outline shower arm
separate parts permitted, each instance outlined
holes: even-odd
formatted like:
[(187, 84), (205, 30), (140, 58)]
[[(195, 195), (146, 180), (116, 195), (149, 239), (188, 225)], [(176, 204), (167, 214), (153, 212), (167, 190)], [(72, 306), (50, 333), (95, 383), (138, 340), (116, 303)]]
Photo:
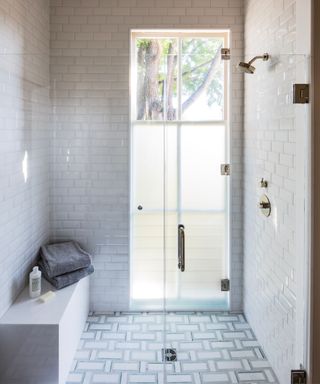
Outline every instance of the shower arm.
[(259, 59), (263, 59), (261, 60), (266, 61), (269, 59), (269, 54), (265, 53), (265, 54), (257, 56), (256, 56), (247, 63), (250, 65), (255, 61)]

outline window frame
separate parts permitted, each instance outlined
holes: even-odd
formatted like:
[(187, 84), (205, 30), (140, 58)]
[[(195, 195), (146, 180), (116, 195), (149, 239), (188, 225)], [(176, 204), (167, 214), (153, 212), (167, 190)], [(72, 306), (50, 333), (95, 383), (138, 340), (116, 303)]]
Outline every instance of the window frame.
[[(130, 117), (131, 123), (139, 123), (143, 122), (154, 123), (168, 123), (172, 122), (195, 123), (207, 122), (216, 123), (214, 122), (220, 123), (227, 122), (229, 115), (229, 86), (230, 84), (229, 61), (224, 59), (224, 95), (223, 118), (219, 120), (182, 120), (181, 115), (181, 39), (185, 38), (200, 37), (198, 38), (209, 37), (217, 37), (223, 39), (223, 48), (229, 48), (230, 44), (230, 31), (225, 29), (201, 30), (189, 30), (183, 29), (175, 30), (145, 29), (143, 30), (131, 30), (130, 37), (131, 52), (130, 59)], [(174, 38), (178, 39), (178, 64), (177, 68), (178, 74), (178, 103), (179, 105), (177, 109), (178, 114), (177, 119), (173, 120), (161, 119), (163, 120), (137, 120), (137, 105), (135, 97), (137, 93), (137, 51), (136, 40), (142, 38), (146, 39), (159, 38)]]
[[(191, 29), (145, 29), (141, 30), (133, 29), (130, 32), (130, 136), (130, 174), (129, 178), (130, 192), (130, 209), (129, 226), (130, 248), (129, 252), (130, 264), (130, 308), (134, 310), (142, 309), (143, 310), (150, 309), (151, 302), (148, 300), (139, 301), (131, 297), (133, 280), (132, 264), (134, 255), (133, 248), (133, 221), (136, 214), (136, 209), (133, 182), (135, 177), (133, 166), (133, 131), (135, 126), (142, 125), (162, 125), (164, 128), (164, 139), (165, 137), (165, 128), (171, 125), (176, 125), (180, 131), (183, 125), (204, 125), (214, 127), (222, 124), (225, 128), (225, 146), (226, 162), (230, 162), (230, 116), (231, 102), (230, 98), (231, 80), (231, 65), (229, 60), (224, 60), (224, 111), (222, 120), (198, 120), (194, 121), (188, 120), (137, 120), (136, 107), (136, 99), (137, 89), (136, 85), (137, 63), (137, 58), (136, 39), (138, 38), (199, 37), (213, 36), (222, 37), (224, 42), (223, 48), (230, 48), (231, 32), (229, 29), (199, 29), (195, 30)], [(230, 195), (231, 180), (229, 177), (224, 179), (226, 184), (225, 203), (225, 262), (225, 269), (227, 272), (227, 276), (230, 276), (230, 238), (231, 234), (230, 221), (231, 196)], [(230, 304), (230, 295), (228, 295), (227, 302), (227, 307), (223, 309), (228, 311)], [(181, 207), (177, 207), (174, 211), (181, 211)], [(157, 303), (154, 309), (158, 310)], [(144, 208), (144, 212), (149, 211)], [(166, 212), (171, 212), (170, 208)], [(161, 210), (151, 210), (154, 212)], [(180, 167), (179, 162), (176, 166)], [(165, 213), (162, 207), (161, 211)], [(163, 261), (165, 264), (165, 255)]]

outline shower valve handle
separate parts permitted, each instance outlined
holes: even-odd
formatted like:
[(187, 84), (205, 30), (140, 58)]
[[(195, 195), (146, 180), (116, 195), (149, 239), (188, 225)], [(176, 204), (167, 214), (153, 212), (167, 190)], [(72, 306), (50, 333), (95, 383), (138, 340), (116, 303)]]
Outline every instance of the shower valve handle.
[(270, 203), (268, 202), (259, 202), (259, 205), (260, 209), (269, 209), (270, 207)]

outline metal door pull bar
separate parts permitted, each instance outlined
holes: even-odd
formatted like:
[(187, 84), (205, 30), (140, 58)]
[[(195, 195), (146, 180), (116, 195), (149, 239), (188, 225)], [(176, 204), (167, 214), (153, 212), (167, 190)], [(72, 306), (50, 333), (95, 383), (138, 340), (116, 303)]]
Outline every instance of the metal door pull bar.
[(178, 226), (178, 267), (183, 273), (185, 270), (185, 236), (184, 225), (180, 224)]

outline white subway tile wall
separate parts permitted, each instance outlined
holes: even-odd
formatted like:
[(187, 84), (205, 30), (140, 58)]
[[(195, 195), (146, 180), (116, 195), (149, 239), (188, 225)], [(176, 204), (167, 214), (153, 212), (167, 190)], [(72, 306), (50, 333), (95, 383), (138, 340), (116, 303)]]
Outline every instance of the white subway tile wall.
[[(91, 310), (128, 310), (129, 301), (129, 157), (130, 149), (129, 98), (130, 28), (230, 28), (232, 33), (232, 54), (239, 57), (243, 54), (243, 0), (82, 0), (51, 0), (51, 94), (53, 109), (52, 184), (51, 222), (54, 239), (77, 239), (93, 253), (96, 271), (91, 280)], [(237, 310), (242, 308), (242, 193), (241, 189), (242, 171), (242, 134), (243, 76), (234, 72), (231, 93), (232, 104), (231, 129), (232, 166), (231, 251), (231, 308)]]
[(50, 114), (49, 87), (49, 0), (41, 0), (31, 1), (17, 0), (0, 0), (0, 100), (0, 201), (0, 263), (1, 267), (0, 282), (1, 291), (0, 306), (0, 316), (6, 311), (25, 284), (27, 275), (33, 264), (40, 245), (49, 239), (49, 118)]
[[(49, 0), (24, 1), (20, 0), (0, 0), (0, 88), (1, 148), (0, 208), (1, 284), (0, 315), (5, 312), (24, 285), (40, 245), (51, 239), (77, 239), (93, 253), (96, 271), (92, 279), (91, 310), (128, 310), (129, 292), (129, 34), (130, 28), (230, 28), (232, 33), (232, 55), (241, 57), (243, 52), (243, 33), (245, 24), (246, 58), (268, 51), (273, 57), (270, 63), (258, 63), (256, 75), (245, 77), (245, 103), (244, 140), (242, 131), (243, 75), (233, 73), (231, 131), (232, 170), (231, 251), (231, 309), (242, 309), (242, 236), (244, 232), (244, 311), (281, 382), (286, 382), (290, 369), (294, 368), (296, 313), (296, 293), (299, 286), (295, 278), (295, 218), (294, 208), (296, 192), (295, 160), (296, 156), (296, 132), (294, 106), (290, 105), (288, 93), (295, 75), (296, 62), (302, 58), (295, 57), (296, 1), (245, 0), (245, 13), (242, 0), (161, 0), (50, 0), (51, 14), (49, 21)], [(270, 182), (267, 192), (271, 199), (273, 215), (268, 221), (257, 211), (257, 203), (262, 191), (258, 186), (261, 176)], [(50, 85), (53, 110), (51, 133), (49, 121), (50, 112), (49, 91)], [(242, 234), (242, 218), (245, 211), (244, 226)], [(51, 41), (48, 33), (51, 22)], [(244, 175), (242, 167), (242, 155), (244, 160)]]
[[(281, 383), (288, 383), (290, 370), (295, 368), (295, 351), (296, 313), (299, 309), (296, 302), (296, 294), (302, 287), (302, 281), (296, 281), (295, 228), (295, 205), (297, 184), (295, 159), (296, 155), (296, 137), (295, 110), (300, 107), (292, 104), (292, 85), (295, 81), (297, 63), (305, 59), (299, 55), (293, 56), (295, 52), (296, 20), (296, 1), (246, 0), (245, 32), (245, 55), (247, 59), (267, 51), (272, 55), (269, 63), (258, 62), (255, 75), (246, 75), (245, 80), (244, 162), (244, 258), (244, 311)], [(266, 192), (269, 197), (272, 205), (272, 216), (266, 219), (257, 208), (260, 195)], [(269, 182), (268, 190), (264, 191), (259, 186), (259, 181), (262, 177)], [(299, 129), (307, 128), (300, 125)]]

